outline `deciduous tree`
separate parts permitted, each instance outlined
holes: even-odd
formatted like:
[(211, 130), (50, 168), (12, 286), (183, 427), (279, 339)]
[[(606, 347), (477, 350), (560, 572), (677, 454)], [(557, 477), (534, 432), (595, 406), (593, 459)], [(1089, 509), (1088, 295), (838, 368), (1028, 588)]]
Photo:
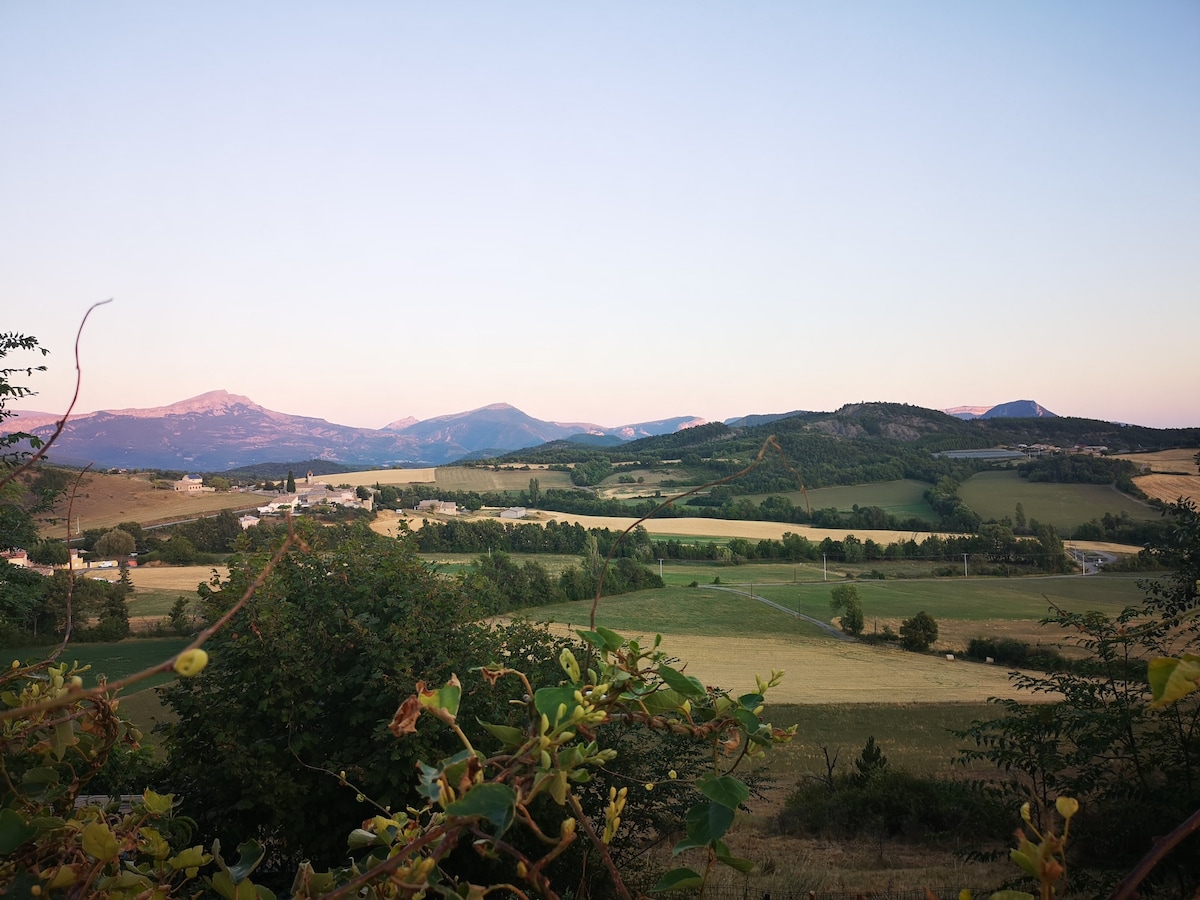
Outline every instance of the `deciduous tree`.
[(841, 585), (833, 589), (830, 606), (833, 612), (841, 614), (840, 626), (842, 631), (851, 635), (861, 635), (865, 624), (863, 609), (857, 588), (853, 585)]
[(136, 550), (136, 542), (132, 535), (119, 528), (114, 528), (104, 534), (94, 545), (94, 552), (99, 556), (105, 558), (127, 557)]
[(936, 621), (926, 612), (922, 610), (910, 618), (904, 620), (901, 624), (899, 630), (902, 645), (905, 649), (916, 652), (925, 652), (938, 638), (938, 627)]

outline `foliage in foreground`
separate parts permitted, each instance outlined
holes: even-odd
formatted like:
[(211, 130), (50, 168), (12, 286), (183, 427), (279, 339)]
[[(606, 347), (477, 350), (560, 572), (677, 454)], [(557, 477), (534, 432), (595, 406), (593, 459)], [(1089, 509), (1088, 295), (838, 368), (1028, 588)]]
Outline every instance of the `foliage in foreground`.
[[(1043, 674), (1013, 673), (1013, 681), (1022, 690), (1054, 701), (1030, 704), (1014, 700), (995, 701), (1002, 713), (996, 719), (975, 722), (961, 734), (975, 745), (963, 753), (964, 762), (987, 761), (999, 767), (1007, 777), (1003, 783), (1014, 803), (1032, 798), (1035, 825), (1039, 811), (1053, 809), (1056, 797), (1076, 797), (1083, 808), (1073, 822), (1072, 865), (1076, 884), (1098, 892), (1153, 849), (1153, 835), (1159, 835), (1200, 807), (1200, 694), (1186, 689), (1200, 639), (1200, 588), (1200, 513), (1193, 502), (1181, 500), (1169, 509), (1172, 538), (1154, 551), (1171, 573), (1160, 581), (1143, 583), (1145, 601), (1112, 617), (1095, 612), (1059, 613), (1045, 622), (1062, 629), (1087, 653), (1090, 664)], [(1188, 894), (1200, 884), (1200, 839), (1195, 834), (1163, 861), (1154, 874), (1156, 880)], [(1153, 689), (1165, 694), (1171, 679), (1173, 704), (1154, 703)], [(1149, 681), (1145, 672), (1147, 659), (1156, 661)]]

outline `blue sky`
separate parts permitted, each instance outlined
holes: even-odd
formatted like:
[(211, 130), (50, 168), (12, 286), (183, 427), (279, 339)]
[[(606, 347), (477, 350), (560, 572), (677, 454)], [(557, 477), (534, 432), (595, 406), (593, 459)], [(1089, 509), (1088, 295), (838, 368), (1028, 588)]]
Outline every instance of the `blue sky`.
[(1200, 3), (1182, 2), (371, 3), (29, 3), (0, 3), (0, 330), (36, 334), (53, 352), (31, 409), (61, 410), (72, 392), (74, 328), (92, 301), (115, 299), (92, 316), (83, 339), (81, 410), (162, 405), (216, 388), (246, 395), (266, 407), (365, 427), (509, 402), (540, 418), (614, 425), (686, 414), (711, 419), (882, 399), (938, 408), (1033, 398), (1057, 413), (1160, 426), (1200, 426)]

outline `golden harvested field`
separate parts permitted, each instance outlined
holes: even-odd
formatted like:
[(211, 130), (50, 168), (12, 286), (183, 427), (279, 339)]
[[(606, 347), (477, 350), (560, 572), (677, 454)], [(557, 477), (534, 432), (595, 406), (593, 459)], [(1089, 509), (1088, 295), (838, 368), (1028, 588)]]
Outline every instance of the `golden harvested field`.
[(1197, 469), (1195, 457), (1200, 448), (1179, 448), (1170, 450), (1145, 453), (1140, 453), (1119, 455), (1117, 458), (1129, 460), (1138, 466), (1149, 466), (1149, 471), (1156, 473), (1195, 473)]
[(527, 468), (507, 468), (496, 470), (482, 468), (452, 467), (376, 470), (321, 476), (330, 483), (372, 486), (376, 484), (400, 486), (414, 484), (432, 484), (443, 490), (488, 492), (503, 491), (520, 491), (528, 489), (530, 478), (537, 478), (541, 489), (571, 487), (569, 473), (551, 472), (542, 467), (531, 466)]
[[(250, 493), (217, 492), (187, 495), (179, 492), (155, 489), (148, 479), (133, 475), (89, 474), (85, 474), (70, 508), (72, 531), (77, 523), (82, 529), (111, 528), (123, 522), (135, 521), (143, 525), (154, 524), (213, 514), (224, 509), (238, 510), (256, 507), (265, 502), (263, 497)], [(45, 537), (61, 537), (65, 530), (69, 499), (63, 498), (49, 516), (38, 517)]]
[[(864, 539), (868, 537), (882, 544), (911, 539), (922, 540), (930, 534), (905, 531), (850, 529), (825, 529), (785, 523), (697, 518), (667, 518), (651, 520), (643, 524), (652, 535), (742, 538), (751, 540), (781, 539), (784, 533), (799, 534), (817, 543), (827, 537), (840, 541), (850, 534)], [(624, 530), (638, 520), (632, 517), (611, 517), (587, 516), (547, 511), (538, 515), (568, 523), (578, 523), (587, 528), (608, 528), (614, 530)]]
[[(982, 702), (991, 697), (1018, 697), (1009, 681), (1005, 667), (985, 665), (848, 642), (818, 640), (802, 641), (766, 637), (746, 638), (685, 635), (664, 635), (663, 649), (688, 662), (686, 671), (706, 684), (717, 685), (735, 694), (755, 691), (755, 675), (770, 676), (770, 668), (781, 669), (787, 674), (781, 685), (770, 693), (772, 703), (816, 704), (827, 703), (854, 704), (875, 703)], [(574, 634), (564, 625), (552, 625), (550, 629), (563, 634)]]
[(353, 487), (361, 486), (372, 486), (376, 484), (402, 486), (401, 485), (435, 483), (437, 468), (414, 468), (412, 469), (398, 469), (376, 470), (331, 474), (320, 478), (334, 484), (347, 484)]
[(1181, 497), (1200, 500), (1200, 475), (1154, 474), (1136, 476), (1133, 480), (1137, 487), (1149, 496), (1171, 504)]
[(1143, 548), (1139, 546), (1103, 541), (1086, 541), (1064, 540), (1064, 547), (1069, 550), (1112, 553), (1120, 555), (1138, 554)]
[(223, 566), (156, 566), (142, 567), (130, 568), (130, 576), (136, 590), (155, 591), (184, 591), (193, 595), (199, 583), (210, 581), (214, 568), (223, 579), (228, 575), (228, 569)]

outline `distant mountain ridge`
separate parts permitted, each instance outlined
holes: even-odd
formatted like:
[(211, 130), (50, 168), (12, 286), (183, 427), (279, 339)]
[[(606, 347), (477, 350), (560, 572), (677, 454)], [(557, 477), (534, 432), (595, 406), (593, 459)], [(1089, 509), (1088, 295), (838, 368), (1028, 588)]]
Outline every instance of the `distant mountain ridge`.
[[(711, 423), (690, 415), (611, 427), (582, 422), (553, 422), (537, 419), (506, 403), (495, 403), (473, 410), (421, 420), (410, 417), (395, 420), (379, 429), (344, 426), (313, 417), (297, 416), (268, 409), (243, 396), (218, 389), (162, 407), (113, 409), (73, 415), (55, 445), (51, 458), (68, 464), (90, 463), (103, 467), (153, 468), (219, 471), (271, 462), (318, 459), (341, 465), (368, 467), (440, 466), (464, 459), (485, 458), (561, 440), (600, 447), (671, 434)], [(959, 419), (1055, 416), (1035, 402), (1024, 399), (988, 408), (960, 406), (945, 412)], [(10, 425), (44, 438), (52, 432), (60, 414), (18, 410)], [(818, 417), (826, 414), (799, 410), (775, 414), (754, 414), (727, 420), (727, 427), (750, 428), (797, 417)], [(822, 428), (851, 432), (858, 426), (826, 423)]]
[[(661, 434), (704, 421), (690, 416), (610, 427), (583, 422), (558, 423), (536, 419), (503, 402), (473, 410), (424, 420), (400, 418), (379, 429), (344, 426), (313, 417), (297, 416), (268, 409), (243, 396), (218, 389), (162, 407), (106, 410), (72, 415), (53, 449), (52, 459), (69, 464), (91, 463), (103, 467), (155, 468), (219, 471), (274, 461), (314, 459), (364, 467), (393, 466), (406, 467), (444, 465), (487, 450), (490, 456), (580, 434), (611, 437), (617, 442)], [(62, 414), (16, 410), (11, 426), (44, 438), (51, 433)]]
[(1029, 418), (1056, 417), (1055, 413), (1051, 412), (1035, 401), (1029, 400), (1019, 400), (1000, 404), (992, 407), (970, 406), (961, 406), (943, 410), (944, 412), (957, 418), (968, 420), (978, 418)]

